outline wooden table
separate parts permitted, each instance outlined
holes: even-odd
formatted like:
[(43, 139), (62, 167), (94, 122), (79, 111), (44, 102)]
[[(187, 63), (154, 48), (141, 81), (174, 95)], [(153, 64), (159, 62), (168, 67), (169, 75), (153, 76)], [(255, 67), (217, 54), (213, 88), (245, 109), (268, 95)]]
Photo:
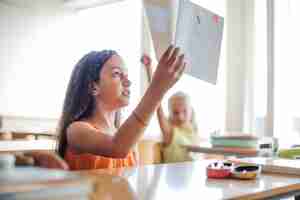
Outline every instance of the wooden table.
[(285, 197), (295, 196), (300, 194), (300, 177), (274, 174), (262, 174), (261, 177), (255, 180), (250, 180), (220, 179), (206, 179), (206, 166), (213, 161), (203, 160), (204, 161), (191, 162), (176, 164), (166, 164), (142, 166), (138, 168), (134, 168), (107, 170), (92, 170), (79, 172), (84, 176), (88, 176), (96, 180), (97, 186), (93, 198), (98, 200), (103, 199), (108, 199), (112, 200), (117, 199), (127, 200), (132, 199), (150, 200), (173, 199), (171, 200), (194, 199), (230, 199), (234, 200), (255, 199), (278, 199)]

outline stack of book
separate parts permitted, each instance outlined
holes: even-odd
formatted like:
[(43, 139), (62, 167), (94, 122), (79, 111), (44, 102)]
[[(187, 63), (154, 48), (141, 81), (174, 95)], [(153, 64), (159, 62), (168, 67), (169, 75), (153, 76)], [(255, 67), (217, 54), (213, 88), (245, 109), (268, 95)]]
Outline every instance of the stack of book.
[(226, 152), (237, 152), (237, 154), (243, 154), (246, 156), (254, 156), (258, 155), (259, 151), (258, 152), (259, 148), (258, 138), (255, 136), (249, 134), (239, 133), (228, 133), (221, 135), (217, 135), (215, 134), (210, 137), (210, 142), (213, 148), (216, 149), (221, 149)]
[(24, 167), (20, 168), (15, 168), (3, 170), (0, 170), (0, 199), (3, 200), (61, 200), (65, 199), (84, 200), (88, 200), (93, 189), (93, 186), (91, 181), (78, 175), (71, 172), (59, 170), (54, 170), (31, 167)]

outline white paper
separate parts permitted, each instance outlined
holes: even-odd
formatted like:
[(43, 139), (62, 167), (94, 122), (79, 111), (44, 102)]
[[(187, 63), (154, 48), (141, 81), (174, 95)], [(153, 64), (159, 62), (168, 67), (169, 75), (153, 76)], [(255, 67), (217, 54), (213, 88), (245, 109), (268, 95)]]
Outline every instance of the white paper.
[(223, 18), (189, 1), (185, 0), (181, 0), (179, 5), (178, 14), (178, 18), (176, 30), (175, 44), (181, 48), (183, 53), (186, 55), (186, 59), (188, 63), (187, 67), (186, 72), (190, 75), (213, 84), (216, 84), (217, 80), (218, 69), (220, 54), (223, 31), (224, 22)]

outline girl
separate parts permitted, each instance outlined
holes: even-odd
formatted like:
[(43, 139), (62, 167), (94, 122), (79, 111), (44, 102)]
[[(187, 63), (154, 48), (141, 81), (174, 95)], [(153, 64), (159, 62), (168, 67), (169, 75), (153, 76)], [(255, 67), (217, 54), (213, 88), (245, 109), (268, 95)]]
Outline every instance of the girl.
[[(163, 158), (164, 162), (178, 162), (191, 161), (192, 158), (183, 145), (191, 145), (197, 142), (197, 137), (197, 126), (196, 126), (194, 113), (189, 98), (185, 93), (181, 92), (177, 92), (169, 98), (168, 104), (170, 116), (167, 118), (164, 113), (161, 105), (158, 106), (157, 113), (158, 121), (163, 134), (163, 142), (164, 146), (163, 151)], [(148, 80), (151, 81), (150, 85), (156, 80), (152, 80), (151, 82), (152, 76), (151, 59), (145, 55), (142, 57), (142, 61), (146, 67), (147, 72)]]
[(132, 149), (143, 133), (148, 123), (156, 108), (166, 92), (176, 83), (181, 76), (185, 68), (184, 55), (179, 55), (179, 48), (175, 48), (171, 45), (162, 56), (158, 64), (157, 69), (153, 76), (153, 80), (139, 104), (125, 122), (121, 126), (119, 123), (119, 110), (129, 104), (130, 90), (131, 83), (128, 79), (128, 75), (122, 58), (114, 51), (110, 50), (106, 50), (99, 52), (91, 52), (83, 57), (77, 64), (73, 70), (67, 91), (64, 103), (62, 116), (60, 122), (59, 154), (67, 161), (71, 170), (125, 167), (134, 166), (136, 163), (136, 159)]

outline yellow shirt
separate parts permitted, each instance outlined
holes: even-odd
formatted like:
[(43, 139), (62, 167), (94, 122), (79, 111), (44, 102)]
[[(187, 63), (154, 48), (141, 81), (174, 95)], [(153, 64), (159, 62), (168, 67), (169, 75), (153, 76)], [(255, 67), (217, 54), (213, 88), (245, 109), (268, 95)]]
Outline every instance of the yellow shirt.
[(192, 145), (194, 142), (195, 134), (192, 128), (180, 127), (173, 127), (173, 133), (171, 143), (163, 149), (163, 158), (165, 163), (176, 162), (181, 162), (190, 161), (193, 159), (192, 158), (187, 151), (182, 145)]

